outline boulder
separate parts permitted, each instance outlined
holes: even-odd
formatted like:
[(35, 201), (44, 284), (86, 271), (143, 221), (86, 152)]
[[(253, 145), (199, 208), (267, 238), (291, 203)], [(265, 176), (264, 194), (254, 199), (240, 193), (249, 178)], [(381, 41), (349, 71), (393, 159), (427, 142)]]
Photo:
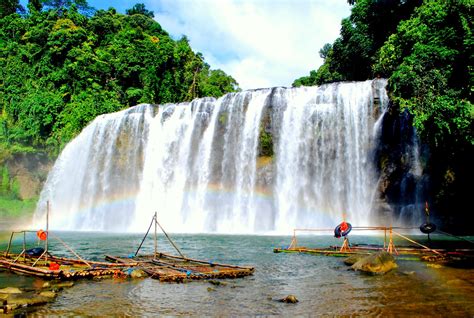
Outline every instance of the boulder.
[(38, 295), (45, 297), (51, 298), (55, 298), (57, 295), (58, 294), (52, 291), (44, 291), (42, 292)]
[(362, 258), (366, 256), (362, 255), (359, 255), (355, 254), (348, 257), (344, 260), (344, 264), (350, 266), (351, 266), (361, 259)]
[(384, 274), (398, 267), (393, 256), (387, 252), (383, 251), (382, 252), (378, 252), (367, 256), (362, 258), (351, 266), (352, 269), (356, 271), (361, 271), (370, 274)]
[(300, 301), (296, 298), (297, 297), (293, 295), (290, 295), (286, 296), (286, 297), (279, 300), (280, 302), (289, 303), (296, 303)]
[(216, 280), (209, 280), (208, 282), (213, 285), (218, 286), (222, 285), (223, 286), (227, 285), (227, 283), (225, 282), (220, 281)]
[(7, 288), (0, 289), (0, 293), (9, 294), (19, 294), (23, 292), (18, 288), (14, 287), (5, 287)]
[(8, 305), (24, 307), (34, 306), (38, 305), (42, 305), (52, 301), (53, 298), (41, 296), (39, 295), (30, 295), (26, 296), (18, 296), (13, 298), (9, 298), (8, 301)]

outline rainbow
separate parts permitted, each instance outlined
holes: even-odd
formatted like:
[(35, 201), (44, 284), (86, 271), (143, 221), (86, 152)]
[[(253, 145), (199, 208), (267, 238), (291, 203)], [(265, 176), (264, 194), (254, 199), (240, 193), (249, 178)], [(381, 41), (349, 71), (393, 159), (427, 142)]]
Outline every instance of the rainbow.
[[(140, 193), (139, 189), (135, 188), (124, 192), (95, 200), (91, 205), (84, 204), (75, 211), (68, 211), (76, 216), (89, 214), (102, 210), (119, 210), (129, 206), (134, 206)], [(220, 202), (227, 200), (231, 201), (237, 193), (236, 189), (231, 187), (226, 186), (220, 183), (208, 183), (205, 189), (205, 195), (207, 200)], [(314, 215), (322, 222), (326, 224), (333, 224), (335, 215), (329, 206), (323, 211), (316, 211), (302, 204), (299, 204), (299, 212), (306, 215)], [(263, 187), (255, 187), (253, 191), (246, 191), (241, 195), (252, 195), (257, 202), (272, 202), (274, 198), (273, 192), (271, 187)], [(197, 186), (184, 188), (184, 197), (191, 196), (196, 196), (201, 189)], [(68, 219), (66, 215), (53, 217), (53, 219)], [(51, 211), (54, 216), (54, 203)], [(154, 211), (149, 211), (150, 215)], [(132, 214), (134, 211), (130, 211)], [(341, 219), (342, 221), (342, 212)]]

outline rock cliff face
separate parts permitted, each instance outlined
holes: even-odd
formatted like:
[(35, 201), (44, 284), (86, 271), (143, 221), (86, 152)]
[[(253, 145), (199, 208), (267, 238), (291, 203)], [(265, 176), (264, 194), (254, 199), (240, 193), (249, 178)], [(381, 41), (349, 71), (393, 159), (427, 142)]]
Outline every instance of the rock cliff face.
[(33, 154), (17, 154), (13, 156), (13, 158), (5, 162), (5, 167), (7, 168), (10, 180), (10, 183), (14, 183), (17, 187), (16, 191), (19, 199), (24, 200), (32, 199), (38, 197), (49, 172), (54, 164), (54, 160), (50, 159), (46, 154), (38, 153)]
[(425, 216), (424, 212), (425, 202), (430, 201), (429, 192), (429, 177), (426, 172), (426, 161), (428, 157), (428, 149), (419, 143), (418, 138), (412, 124), (412, 117), (406, 112), (401, 113), (390, 104), (381, 124), (381, 134), (374, 152), (374, 159), (376, 163), (379, 177), (378, 188), (378, 199), (380, 203), (380, 218), (386, 218), (389, 214), (402, 224), (420, 225)]

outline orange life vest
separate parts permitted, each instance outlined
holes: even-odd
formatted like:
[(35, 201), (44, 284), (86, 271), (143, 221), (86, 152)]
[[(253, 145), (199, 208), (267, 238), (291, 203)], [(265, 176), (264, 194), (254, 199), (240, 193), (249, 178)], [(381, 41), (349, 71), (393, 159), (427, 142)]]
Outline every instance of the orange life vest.
[(47, 232), (44, 231), (40, 229), (40, 230), (37, 231), (37, 236), (40, 240), (44, 240), (43, 241), (47, 239)]

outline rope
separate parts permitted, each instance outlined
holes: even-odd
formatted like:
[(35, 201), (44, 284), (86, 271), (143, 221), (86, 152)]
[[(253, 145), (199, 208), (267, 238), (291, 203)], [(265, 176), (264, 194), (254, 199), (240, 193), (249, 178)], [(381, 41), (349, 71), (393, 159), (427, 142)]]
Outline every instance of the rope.
[(137, 255), (143, 244), (153, 224), (153, 221), (157, 219), (155, 217), (154, 215), (147, 231), (140, 244), (137, 250), (134, 255), (134, 256), (138, 256)]
[(87, 266), (92, 267), (89, 263), (82, 258), (71, 248), (63, 241), (58, 237), (49, 233), (49, 234), (60, 242), (71, 252), (80, 260), (86, 264)]
[(165, 235), (166, 237), (169, 241), (179, 254), (181, 257), (186, 258), (180, 250), (174, 243), (165, 231), (158, 221), (156, 217), (155, 220), (157, 225), (158, 223), (158, 225)]
[(420, 246), (430, 251), (439, 255), (443, 256), (443, 254), (426, 246), (419, 243), (413, 240), (412, 240), (405, 236), (401, 234), (394, 231), (393, 232), (393, 233), (403, 238), (408, 241)]
[(474, 244), (474, 241), (469, 240), (465, 238), (451, 234), (443, 231), (437, 230), (435, 231), (438, 232), (442, 234), (457, 238), (468, 242), (472, 244)]
[[(395, 229), (404, 229), (402, 230), (418, 229), (418, 227), (395, 227), (375, 226), (354, 226), (353, 225), (352, 230), (389, 230), (390, 228)], [(328, 232), (334, 231), (334, 228), (297, 228), (292, 231), (307, 232), (313, 232), (326, 231), (330, 231)]]

